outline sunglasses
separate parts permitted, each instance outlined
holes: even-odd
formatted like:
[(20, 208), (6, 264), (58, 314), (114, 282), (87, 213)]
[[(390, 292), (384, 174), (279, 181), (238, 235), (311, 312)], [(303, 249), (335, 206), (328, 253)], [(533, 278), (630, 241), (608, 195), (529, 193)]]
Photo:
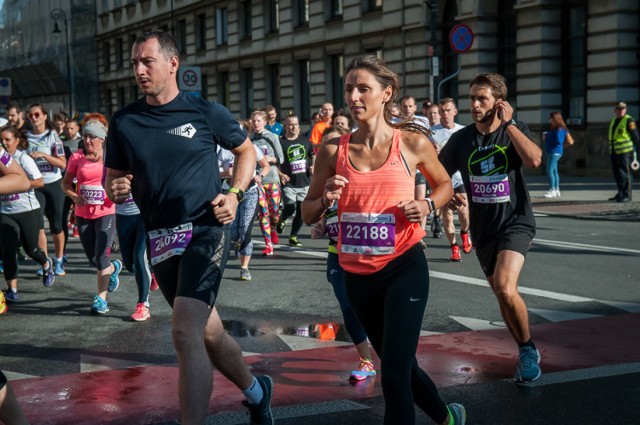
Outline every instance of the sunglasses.
[(40, 117), (42, 114), (39, 112), (33, 112), (35, 113), (30, 113), (28, 114), (28, 118), (32, 119), (36, 119)]

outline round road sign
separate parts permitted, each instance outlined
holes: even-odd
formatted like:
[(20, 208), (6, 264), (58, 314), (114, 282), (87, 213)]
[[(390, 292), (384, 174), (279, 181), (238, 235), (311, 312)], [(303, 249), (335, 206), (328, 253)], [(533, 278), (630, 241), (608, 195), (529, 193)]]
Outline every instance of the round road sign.
[(449, 40), (451, 48), (457, 53), (464, 53), (468, 51), (471, 47), (473, 43), (474, 39), (474, 35), (471, 29), (468, 25), (464, 24), (456, 24), (452, 29), (449, 36)]
[(195, 87), (198, 83), (198, 75), (192, 70), (189, 70), (185, 71), (182, 77), (183, 82), (185, 86), (191, 87)]

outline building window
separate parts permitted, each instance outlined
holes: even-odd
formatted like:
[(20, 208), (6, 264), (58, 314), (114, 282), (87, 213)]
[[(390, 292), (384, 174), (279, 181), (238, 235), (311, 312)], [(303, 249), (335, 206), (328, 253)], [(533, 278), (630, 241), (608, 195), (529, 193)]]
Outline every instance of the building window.
[(241, 105), (241, 112), (243, 117), (248, 117), (254, 109), (253, 77), (253, 73), (251, 68), (241, 68), (240, 79)]
[(301, 121), (310, 121), (310, 112), (311, 107), (310, 102), (310, 64), (308, 59), (303, 59), (295, 62), (294, 76), (295, 80), (295, 92), (297, 96), (295, 100), (295, 104), (296, 114), (300, 117)]
[(498, 65), (497, 72), (506, 78), (507, 88), (507, 97), (515, 110), (517, 107), (517, 17), (514, 8), (516, 0), (501, 0), (498, 9), (500, 11), (497, 23), (497, 38), (496, 43), (498, 50)]
[(111, 67), (110, 43), (106, 41), (103, 45), (103, 66), (105, 71), (110, 71)]
[(267, 89), (267, 94), (266, 98), (267, 104), (273, 105), (277, 111), (280, 111), (281, 103), (281, 93), (280, 72), (280, 68), (279, 64), (268, 64), (266, 70), (266, 80), (267, 84), (266, 91)]
[(332, 55), (328, 57), (327, 76), (327, 80), (330, 86), (331, 101), (334, 106), (336, 111), (340, 109), (344, 104), (344, 84), (343, 80), (344, 74), (344, 59), (343, 55)]
[(265, 14), (265, 33), (268, 34), (275, 33), (279, 31), (279, 0), (264, 0)]
[(187, 50), (187, 24), (185, 19), (180, 19), (177, 23), (175, 34), (175, 38), (178, 46), (178, 50), (180, 54), (186, 54)]
[[(443, 56), (440, 61), (440, 76), (448, 76), (453, 74), (457, 71), (459, 63), (459, 54), (453, 51), (448, 41), (442, 43), (443, 51)], [(456, 1), (448, 0), (444, 8), (441, 40), (448, 40), (450, 32), (458, 22), (456, 21), (458, 13)], [(458, 75), (448, 80), (440, 87), (434, 79), (435, 86), (438, 91), (435, 95), (437, 101), (444, 97), (451, 97), (455, 99), (459, 99), (459, 93), (458, 89), (459, 83)]]
[(309, 0), (292, 0), (293, 2), (292, 6), (293, 10), (293, 18), (294, 28), (305, 26), (309, 26)]
[(364, 0), (363, 3), (363, 13), (374, 12), (383, 10), (382, 9), (382, 0)]
[(108, 89), (105, 91), (104, 106), (104, 110), (106, 114), (107, 117), (111, 117), (113, 113), (112, 96), (112, 90)]
[(240, 40), (242, 40), (251, 38), (252, 32), (252, 9), (251, 0), (240, 1), (239, 8), (239, 34)]
[(218, 94), (218, 102), (228, 108), (229, 108), (230, 90), (229, 71), (217, 72)]
[(117, 69), (122, 67), (124, 66), (123, 59), (123, 48), (124, 40), (122, 39), (119, 39), (115, 40), (115, 64)]
[(119, 87), (117, 91), (117, 104), (118, 108), (121, 108), (125, 106), (126, 99), (125, 94), (125, 87)]
[(201, 76), (201, 97), (205, 99), (208, 99), (209, 92), (209, 88), (208, 75), (204, 74), (202, 75)]
[(196, 51), (201, 51), (206, 49), (206, 15), (203, 13), (196, 15), (195, 41), (196, 43)]
[(164, 32), (169, 32), (169, 29), (168, 24), (165, 24), (160, 27), (160, 29)]
[(138, 37), (136, 34), (132, 34), (130, 37), (130, 45), (128, 46), (129, 52), (130, 52)]
[(586, 74), (586, 38), (587, 32), (586, 28), (587, 16), (586, 4), (566, 4), (563, 16), (564, 23), (563, 46), (563, 113), (567, 119), (567, 124), (579, 125), (584, 123), (585, 112)]
[(329, 21), (330, 20), (341, 19), (343, 11), (343, 4), (342, 0), (324, 0), (325, 14), (325, 20)]
[(216, 45), (219, 46), (226, 45), (228, 42), (228, 8), (216, 8)]
[(135, 85), (130, 86), (129, 93), (131, 103), (137, 99), (138, 99), (139, 93), (139, 88), (138, 86), (134, 84)]

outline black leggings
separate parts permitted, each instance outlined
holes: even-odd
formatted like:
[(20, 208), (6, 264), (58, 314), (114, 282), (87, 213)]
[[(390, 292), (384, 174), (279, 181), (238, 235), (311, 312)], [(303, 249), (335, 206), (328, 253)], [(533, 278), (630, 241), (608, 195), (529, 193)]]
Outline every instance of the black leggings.
[(361, 275), (345, 272), (345, 280), (348, 298), (367, 334), (371, 343), (381, 360), (382, 388), (386, 406), (384, 421), (385, 425), (399, 424), (410, 425), (415, 423), (414, 402), (437, 423), (443, 422), (448, 414), (448, 410), (431, 378), (419, 367), (415, 355), (418, 343), (429, 291), (429, 278), (427, 261), (420, 246), (416, 245), (390, 263), (381, 270), (371, 275)]
[(291, 228), (290, 236), (296, 236), (302, 227), (303, 221), (301, 217), (301, 206), (302, 202), (298, 201), (294, 203), (284, 205), (283, 211), (282, 215), (280, 219), (282, 221), (286, 220), (293, 215), (294, 216)]
[(43, 188), (37, 189), (34, 191), (40, 205), (41, 217), (39, 228), (44, 229), (44, 214), (48, 218), (51, 233), (57, 235), (63, 231), (62, 226), (61, 227), (65, 195), (61, 187), (61, 180), (56, 181), (51, 183), (45, 184)]
[(76, 216), (76, 219), (79, 231), (80, 240), (86, 255), (91, 265), (95, 267), (99, 271), (105, 270), (111, 266), (110, 253), (112, 244), (116, 233), (115, 222), (115, 214), (108, 215), (93, 219), (88, 219)]
[(4, 276), (6, 280), (16, 279), (18, 275), (18, 264), (16, 256), (19, 242), (21, 242), (23, 247), (28, 255), (40, 265), (46, 265), (47, 258), (43, 250), (38, 247), (39, 225), (40, 213), (38, 208), (34, 210), (20, 213), (10, 214), (0, 214), (0, 245), (2, 248), (3, 256)]

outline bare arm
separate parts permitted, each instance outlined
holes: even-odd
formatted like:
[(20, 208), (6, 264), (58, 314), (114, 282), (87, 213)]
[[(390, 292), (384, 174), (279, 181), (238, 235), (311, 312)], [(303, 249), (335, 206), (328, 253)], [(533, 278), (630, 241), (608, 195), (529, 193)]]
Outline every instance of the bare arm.
[[(30, 184), (28, 179), (23, 169), (16, 161), (12, 161), (8, 167), (0, 164), (0, 194), (5, 195), (25, 192), (29, 190)], [(7, 152), (0, 148), (0, 154)]]
[[(531, 140), (515, 125), (510, 125), (506, 128), (506, 132), (513, 144), (524, 165), (531, 168), (536, 168), (541, 165), (542, 150)], [(508, 102), (501, 100), (496, 103), (496, 107), (502, 126), (513, 118), (513, 109)]]
[[(407, 159), (413, 159), (413, 161), (408, 161), (410, 165), (414, 163), (420, 170), (428, 181), (432, 191), (430, 198), (435, 202), (436, 209), (448, 203), (453, 194), (452, 184), (449, 176), (444, 168), (439, 161), (437, 155), (436, 151), (431, 141), (424, 136), (414, 133), (403, 133), (401, 141), (401, 150)], [(424, 200), (420, 200), (408, 199), (401, 202), (398, 206), (405, 214), (410, 222), (419, 222), (426, 216), (432, 212), (428, 202)]]
[(83, 199), (73, 190), (73, 180), (75, 179), (76, 175), (67, 171), (64, 176), (61, 183), (63, 191), (76, 205), (83, 206), (85, 203)]
[(260, 173), (255, 175), (254, 179), (257, 184), (261, 183), (263, 178), (269, 173), (271, 167), (265, 156), (261, 160), (257, 161), (257, 162), (261, 168), (261, 169)]
[[(235, 155), (232, 188), (236, 188), (243, 191), (247, 188), (254, 174), (256, 161), (256, 153), (251, 141), (247, 138), (240, 146), (230, 151)], [(213, 214), (220, 223), (225, 224), (231, 223), (235, 219), (238, 203), (238, 199), (235, 193), (231, 192), (227, 194), (218, 194), (211, 202), (213, 209)]]
[(302, 218), (305, 223), (309, 225), (313, 224), (320, 220), (328, 208), (332, 206), (335, 201), (339, 200), (343, 187), (349, 182), (342, 176), (337, 176), (335, 171), (339, 139), (335, 138), (323, 143), (320, 147), (317, 156), (309, 190), (305, 199), (302, 203)]

